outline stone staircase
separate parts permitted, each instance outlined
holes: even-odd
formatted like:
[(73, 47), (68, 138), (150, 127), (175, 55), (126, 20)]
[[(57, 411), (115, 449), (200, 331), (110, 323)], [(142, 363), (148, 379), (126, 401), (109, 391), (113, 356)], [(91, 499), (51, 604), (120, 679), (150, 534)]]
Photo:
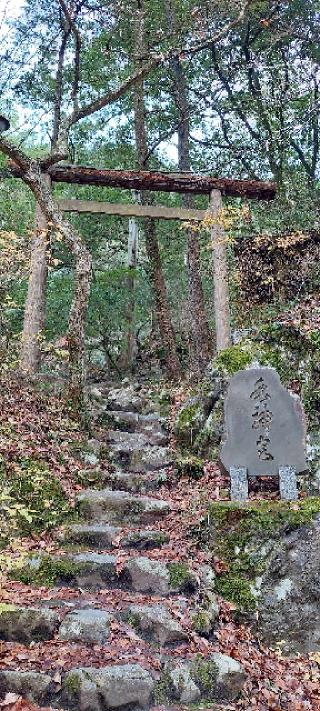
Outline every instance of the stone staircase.
[[(202, 576), (187, 565), (164, 559), (159, 550), (168, 544), (170, 536), (162, 525), (171, 512), (168, 502), (160, 498), (157, 489), (165, 479), (165, 471), (172, 462), (172, 453), (168, 445), (168, 435), (158, 414), (149, 412), (150, 405), (131, 387), (108, 392), (99, 404), (107, 427), (105, 438), (115, 470), (105, 478), (109, 488), (84, 490), (79, 494), (77, 504), (79, 520), (59, 533), (59, 553), (34, 555), (27, 562), (21, 579), (28, 583), (52, 585), (52, 595), (49, 601), (41, 601), (41, 588), (37, 605), (3, 610), (0, 616), (0, 640), (36, 648), (43, 665), (37, 663), (36, 669), (21, 667), (0, 671), (0, 695), (10, 692), (20, 694), (41, 705), (80, 711), (106, 711), (110, 709), (148, 709), (158, 704), (193, 704), (201, 700), (229, 702), (238, 696), (246, 678), (238, 661), (217, 652), (201, 657), (188, 651), (193, 632), (189, 624), (201, 594), (210, 599), (212, 627), (218, 612), (208, 569)], [(77, 651), (88, 658), (97, 650), (102, 660), (113, 647), (115, 634), (119, 648), (107, 665), (103, 662), (90, 665), (72, 667), (60, 675), (45, 659), (52, 645), (67, 644), (71, 659)], [(70, 597), (66, 600), (60, 591), (67, 591)], [(132, 664), (130, 657), (131, 646), (134, 650)], [(120, 652), (130, 644), (126, 655)]]

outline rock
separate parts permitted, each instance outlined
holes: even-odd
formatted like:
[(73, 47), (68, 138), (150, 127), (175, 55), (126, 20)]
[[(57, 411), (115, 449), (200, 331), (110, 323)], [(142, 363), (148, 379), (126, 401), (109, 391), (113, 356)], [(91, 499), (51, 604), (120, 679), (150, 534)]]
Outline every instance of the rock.
[(63, 533), (63, 540), (67, 543), (86, 545), (92, 548), (108, 549), (113, 547), (113, 540), (117, 538), (120, 534), (121, 530), (120, 528), (102, 524), (89, 525), (79, 524), (74, 524), (67, 527)]
[(60, 623), (59, 615), (53, 611), (48, 609), (34, 608), (19, 608), (5, 610), (1, 605), (0, 618), (0, 639), (11, 642), (20, 642), (27, 645), (34, 641), (49, 640), (53, 638)]
[(156, 548), (166, 544), (170, 539), (169, 535), (161, 531), (144, 529), (132, 531), (122, 537), (121, 534), (122, 529), (119, 527), (115, 527), (104, 524), (95, 524), (91, 525), (75, 524), (68, 527), (64, 533), (64, 541), (67, 543), (86, 545), (92, 548), (105, 549), (117, 547), (119, 540), (122, 547), (142, 550), (146, 550)]
[(235, 700), (240, 694), (246, 679), (245, 673), (239, 662), (228, 656), (220, 653), (214, 653), (210, 658), (210, 662), (213, 663), (217, 671), (213, 692), (214, 696), (217, 700), (230, 701)]
[(243, 687), (246, 677), (241, 665), (235, 660), (228, 656), (219, 653), (215, 653), (207, 658), (196, 657), (196, 659), (176, 664), (170, 660), (165, 667), (165, 677), (168, 682), (168, 700), (177, 700), (183, 703), (193, 703), (203, 698), (209, 701), (232, 701), (238, 697)]
[(146, 550), (156, 548), (166, 544), (170, 542), (170, 536), (162, 531), (152, 530), (139, 530), (131, 532), (121, 539), (121, 545), (124, 547), (129, 547), (136, 548), (140, 550)]
[(310, 471), (310, 485), (311, 495), (320, 496), (320, 436), (319, 429), (310, 431), (308, 434), (306, 440), (306, 450), (308, 466)]
[[(139, 432), (148, 436), (153, 435), (158, 435), (166, 438), (169, 436), (164, 428), (157, 413), (153, 413), (146, 415), (142, 415), (138, 413), (131, 412), (111, 411), (105, 411), (105, 418), (109, 417), (110, 423), (116, 426), (118, 430), (122, 430), (128, 432)], [(162, 444), (165, 442), (153, 442), (156, 444)]]
[(199, 688), (191, 677), (190, 668), (187, 664), (179, 665), (171, 670), (169, 674), (171, 683), (172, 683), (174, 699), (183, 703), (188, 704), (195, 703), (201, 699), (201, 692)]
[(130, 411), (137, 412), (141, 413), (146, 403), (145, 399), (142, 396), (137, 394), (133, 388), (129, 386), (130, 387), (125, 387), (113, 389), (110, 390), (107, 397), (108, 403), (108, 407), (110, 410), (123, 411), (127, 412)]
[(152, 560), (146, 557), (132, 558), (124, 567), (124, 573), (129, 576), (131, 586), (135, 590), (140, 592), (151, 593), (162, 595), (167, 595), (171, 592), (181, 592), (190, 593), (194, 592), (197, 587), (196, 578), (184, 563), (168, 563), (166, 564), (156, 560)]
[(166, 607), (158, 605), (133, 605), (128, 608), (125, 615), (132, 626), (141, 633), (147, 639), (156, 641), (160, 646), (188, 639), (188, 635), (177, 621), (172, 616), (169, 612)]
[(142, 449), (149, 444), (148, 439), (145, 434), (134, 432), (133, 433), (124, 431), (114, 430), (109, 430), (106, 435), (106, 441), (111, 443), (118, 444), (123, 444), (127, 448), (134, 450), (135, 449)]
[(283, 537), (272, 554), (266, 570), (262, 577), (257, 600), (259, 613), (258, 624), (260, 633), (264, 641), (271, 645), (281, 642), (282, 651), (287, 654), (320, 652), (320, 515), (312, 524), (300, 527)]
[(200, 567), (199, 572), (200, 583), (201, 591), (205, 592), (205, 593), (209, 591), (213, 591), (215, 587), (215, 578), (216, 578), (214, 569), (209, 565), (205, 564)]
[(143, 432), (135, 430), (136, 431), (131, 432), (120, 430), (112, 429), (107, 432), (106, 439), (109, 442), (116, 444), (123, 444), (128, 448), (133, 450), (138, 449), (142, 449), (148, 445), (152, 445), (156, 446), (165, 445), (168, 443), (168, 435), (158, 431), (154, 432), (152, 426), (148, 429), (145, 425)]
[(32, 580), (33, 569), (36, 577), (40, 568), (43, 580), (48, 569), (48, 585), (67, 585), (70, 587), (78, 587), (86, 589), (94, 589), (102, 587), (116, 587), (119, 583), (119, 579), (117, 573), (117, 557), (112, 555), (89, 552), (90, 553), (73, 554), (63, 555), (65, 556), (53, 555), (42, 559), (41, 564), (37, 570), (31, 567), (28, 560), (25, 567), (28, 571), (28, 578)]
[(42, 705), (47, 702), (52, 684), (52, 680), (50, 676), (46, 674), (30, 671), (31, 672), (13, 671), (6, 671), (0, 670), (0, 697), (2, 698), (6, 693), (11, 692), (22, 696), (28, 700)]
[(194, 611), (192, 615), (192, 627), (198, 634), (205, 637), (209, 637), (215, 628), (215, 624), (219, 616), (220, 609), (217, 597), (214, 593), (210, 593), (204, 598), (202, 606), (198, 606)]
[(72, 670), (66, 674), (63, 683), (63, 696), (67, 703), (81, 711), (103, 711), (107, 709), (128, 708), (133, 709), (146, 707), (150, 704), (153, 690), (155, 685), (150, 673), (137, 664), (130, 665), (119, 665), (97, 669), (87, 668)]
[(94, 466), (98, 464), (100, 459), (101, 446), (101, 442), (95, 439), (92, 439), (87, 441), (85, 450), (82, 453), (81, 457), (83, 461), (86, 465)]
[(134, 558), (126, 564), (125, 569), (130, 578), (132, 588), (137, 592), (152, 593), (162, 595), (168, 595), (170, 591), (170, 575), (167, 565), (161, 562), (144, 557)]
[(144, 493), (157, 490), (163, 482), (158, 476), (158, 472), (148, 475), (144, 473), (124, 472), (121, 471), (110, 474), (109, 481), (113, 490), (119, 490), (134, 493)]
[(222, 398), (225, 385), (224, 380), (217, 371), (210, 371), (208, 369), (205, 377), (198, 387), (198, 392), (193, 396), (183, 403), (176, 416), (174, 427), (174, 431), (177, 438), (178, 444), (182, 446), (183, 450), (187, 447), (191, 453), (206, 456), (212, 456), (212, 450), (216, 448), (220, 441), (223, 430), (223, 415)]
[(59, 638), (63, 640), (72, 641), (79, 641), (88, 644), (105, 644), (109, 636), (110, 630), (110, 621), (113, 619), (109, 612), (96, 609), (80, 609), (72, 612), (66, 615), (59, 629)]
[(90, 388), (90, 395), (93, 400), (101, 401), (103, 398), (103, 396), (101, 390), (96, 386), (94, 386)]
[(86, 490), (77, 497), (78, 506), (81, 514), (88, 520), (94, 521), (114, 523), (122, 523), (124, 519), (129, 523), (141, 522), (150, 523), (168, 514), (169, 508), (168, 503), (159, 499), (154, 499), (147, 497), (140, 497), (131, 495), (123, 491), (113, 491), (110, 489), (102, 490)]
[(171, 465), (173, 460), (172, 452), (167, 447), (153, 446), (145, 446), (137, 442), (137, 446), (123, 442), (118, 444), (111, 444), (109, 450), (110, 457), (114, 463), (120, 465), (133, 472), (145, 472), (149, 470), (158, 470)]

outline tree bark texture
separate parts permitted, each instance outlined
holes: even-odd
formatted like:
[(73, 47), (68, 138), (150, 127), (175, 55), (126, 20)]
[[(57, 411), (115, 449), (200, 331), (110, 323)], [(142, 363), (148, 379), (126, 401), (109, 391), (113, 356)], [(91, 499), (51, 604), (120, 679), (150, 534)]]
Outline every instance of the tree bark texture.
[[(40, 205), (36, 202), (35, 219), (35, 228), (31, 243), (31, 250), (30, 271), (26, 301), (24, 313), (24, 320), (21, 347), (20, 360), (20, 368), (21, 372), (27, 375), (34, 375), (38, 370), (40, 365), (41, 355), (41, 345), (40, 341), (45, 322), (46, 298), (48, 266), (48, 240), (49, 230), (47, 218)], [(50, 179), (47, 175), (44, 179), (50, 188)]]
[(214, 222), (211, 228), (211, 232), (213, 256), (214, 286), (214, 302), (215, 314), (216, 336), (216, 349), (218, 353), (231, 345), (230, 326), (230, 314), (229, 295), (227, 254), (225, 233), (222, 225), (218, 224), (219, 214), (222, 208), (222, 199), (220, 191), (215, 190), (211, 192), (210, 203), (210, 209), (212, 218)]
[[(53, 182), (109, 187), (121, 187), (126, 189), (184, 193), (199, 194), (210, 194), (212, 190), (218, 190), (224, 195), (236, 197), (244, 197), (261, 200), (271, 200), (275, 198), (277, 192), (275, 183), (255, 180), (238, 180), (219, 178), (194, 174), (189, 174), (158, 172), (143, 170), (105, 170), (91, 167), (66, 165), (52, 166), (48, 171)], [(23, 177), (21, 169), (12, 162), (9, 169), (0, 169), (0, 177)]]
[[(200, 252), (200, 246), (198, 232), (189, 228), (187, 232), (187, 256), (188, 278), (188, 298), (190, 318), (193, 359), (193, 368), (198, 377), (203, 373), (208, 363), (210, 354), (210, 340), (208, 320), (206, 315), (201, 277)], [(171, 66), (174, 82), (174, 93), (176, 106), (179, 114), (178, 143), (178, 152), (179, 168), (181, 172), (190, 172), (191, 167), (190, 154), (190, 110), (188, 98), (188, 91), (185, 74), (179, 58), (177, 57), (172, 60)], [(182, 198), (183, 207), (189, 209), (194, 207), (192, 195), (184, 194)], [(175, 14), (173, 10), (172, 21), (174, 21)]]
[[(175, 339), (170, 313), (170, 309), (165, 281), (162, 268), (159, 246), (156, 231), (156, 225), (154, 219), (146, 218), (144, 224), (146, 247), (150, 268), (150, 276), (155, 302), (157, 319), (162, 343), (165, 353), (165, 360), (168, 373), (171, 378), (176, 379), (180, 373), (180, 365), (177, 354)], [(148, 144), (145, 119), (144, 85), (142, 81), (137, 83), (134, 88), (134, 116), (135, 136), (139, 169), (146, 168), (148, 152)], [(134, 21), (135, 47), (135, 54), (140, 62), (140, 58), (144, 56), (144, 16), (142, 3), (138, 1), (138, 6), (136, 10)], [(141, 197), (142, 204), (148, 204), (152, 201), (149, 193), (145, 191)]]
[(79, 410), (83, 401), (83, 389), (85, 377), (85, 322), (90, 291), (91, 263), (91, 256), (80, 236), (70, 223), (65, 221), (53, 198), (51, 187), (48, 185), (47, 176), (41, 173), (39, 164), (32, 161), (24, 176), (24, 180), (31, 189), (44, 216), (53, 229), (59, 233), (74, 257), (74, 289), (69, 318), (68, 336), (69, 354), (69, 397), (75, 408)]

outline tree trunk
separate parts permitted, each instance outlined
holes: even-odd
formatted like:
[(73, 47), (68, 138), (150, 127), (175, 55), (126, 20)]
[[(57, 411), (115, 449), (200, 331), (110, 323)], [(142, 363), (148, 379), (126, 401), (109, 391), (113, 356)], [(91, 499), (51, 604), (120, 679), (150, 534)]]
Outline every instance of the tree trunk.
[[(188, 298), (190, 317), (192, 349), (193, 355), (193, 368), (198, 376), (202, 374), (209, 361), (210, 353), (210, 336), (204, 301), (200, 267), (200, 247), (198, 233), (188, 228), (187, 233), (187, 245), (188, 289)], [(171, 64), (174, 80), (174, 87), (175, 101), (179, 114), (178, 143), (178, 149), (179, 171), (184, 172), (190, 172), (191, 168), (190, 153), (190, 109), (188, 99), (188, 93), (185, 74), (179, 58), (174, 58)], [(181, 197), (184, 208), (190, 209), (194, 207), (192, 196), (186, 194)]]
[[(40, 342), (41, 334), (44, 328), (45, 318), (48, 263), (48, 222), (46, 216), (37, 202), (35, 214), (35, 229), (31, 244), (31, 258), (29, 282), (24, 314), (24, 321), (22, 337), (20, 360), (20, 368), (22, 373), (29, 375), (35, 374), (39, 369), (41, 357), (41, 346)], [(50, 179), (47, 175), (42, 178), (47, 182), (49, 188), (50, 185)]]
[(128, 247), (128, 258), (127, 262), (128, 270), (127, 284), (128, 296), (127, 323), (128, 323), (127, 340), (126, 366), (128, 370), (132, 371), (137, 350), (137, 346), (135, 328), (135, 274), (137, 266), (137, 257), (139, 234), (138, 224), (135, 218), (129, 218), (129, 224)]
[(214, 302), (215, 314), (216, 336), (216, 348), (217, 352), (227, 348), (231, 345), (230, 326), (229, 287), (228, 282), (228, 268), (226, 244), (226, 238), (223, 226), (218, 223), (219, 215), (222, 208), (222, 199), (220, 191), (216, 190), (211, 192), (210, 203), (210, 210), (213, 221), (211, 232), (213, 255), (214, 285)]
[(53, 198), (52, 190), (45, 175), (41, 173), (38, 163), (32, 163), (24, 176), (24, 180), (33, 193), (43, 214), (52, 227), (61, 237), (72, 253), (74, 258), (74, 289), (69, 318), (68, 338), (69, 350), (69, 397), (75, 409), (79, 410), (83, 403), (83, 390), (85, 378), (85, 322), (90, 291), (91, 263), (91, 256), (78, 232), (64, 219)]
[[(154, 219), (146, 218), (144, 224), (147, 254), (149, 258), (151, 282), (155, 301), (156, 313), (161, 339), (165, 353), (166, 366), (169, 375), (173, 380), (180, 376), (180, 365), (177, 354), (174, 333), (171, 320), (169, 303), (165, 281), (163, 273), (155, 223)], [(144, 85), (142, 81), (135, 84), (134, 91), (134, 114), (135, 136), (138, 159), (138, 167), (142, 169), (147, 167), (148, 145), (145, 118)], [(144, 55), (144, 16), (142, 4), (139, 0), (134, 20), (136, 63), (140, 64)], [(151, 204), (151, 196), (145, 191), (142, 196), (142, 204)]]

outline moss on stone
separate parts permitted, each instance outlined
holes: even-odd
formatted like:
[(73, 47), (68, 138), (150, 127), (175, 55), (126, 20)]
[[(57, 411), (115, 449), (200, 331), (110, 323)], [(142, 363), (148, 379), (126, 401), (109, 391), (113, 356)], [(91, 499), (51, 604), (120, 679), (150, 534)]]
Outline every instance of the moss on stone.
[(171, 700), (172, 694), (172, 682), (169, 671), (165, 670), (162, 674), (156, 685), (154, 693), (154, 701), (156, 705), (166, 704), (165, 703)]
[(220, 372), (232, 375), (241, 370), (245, 369), (253, 360), (253, 354), (241, 344), (238, 344), (221, 351), (214, 361), (214, 367)]
[(195, 613), (191, 616), (191, 622), (193, 630), (199, 634), (203, 636), (207, 635), (210, 631), (211, 625), (211, 617), (209, 611), (204, 609), (200, 609)]
[(276, 501), (278, 502), (262, 501), (240, 505), (236, 503), (211, 503), (208, 510), (208, 516), (198, 534), (202, 540), (209, 540), (213, 527), (214, 533), (214, 544), (215, 554), (227, 564), (228, 570), (216, 577), (216, 591), (225, 598), (237, 604), (241, 612), (252, 612), (255, 608), (255, 598), (252, 590), (252, 586), (256, 577), (264, 572), (268, 555), (273, 546), (272, 541), (278, 540), (280, 536), (298, 527), (311, 523), (320, 510), (320, 497), (302, 499), (297, 502)]
[(175, 590), (181, 590), (190, 584), (192, 580), (192, 576), (186, 564), (178, 562), (173, 562), (168, 564), (169, 573), (170, 579), (170, 587)]
[(70, 672), (67, 676), (65, 680), (65, 687), (70, 694), (75, 695), (79, 692), (80, 688), (80, 678), (79, 674)]
[(214, 700), (214, 693), (218, 672), (216, 664), (211, 660), (204, 659), (199, 656), (191, 663), (190, 674), (195, 683), (199, 687), (203, 697), (208, 700)]
[(27, 564), (20, 568), (13, 568), (9, 576), (15, 580), (19, 580), (28, 585), (32, 584), (38, 586), (53, 587), (60, 579), (66, 582), (71, 582), (76, 576), (80, 574), (85, 564), (77, 563), (67, 557), (56, 559), (46, 555), (41, 558), (39, 565), (35, 566)]

